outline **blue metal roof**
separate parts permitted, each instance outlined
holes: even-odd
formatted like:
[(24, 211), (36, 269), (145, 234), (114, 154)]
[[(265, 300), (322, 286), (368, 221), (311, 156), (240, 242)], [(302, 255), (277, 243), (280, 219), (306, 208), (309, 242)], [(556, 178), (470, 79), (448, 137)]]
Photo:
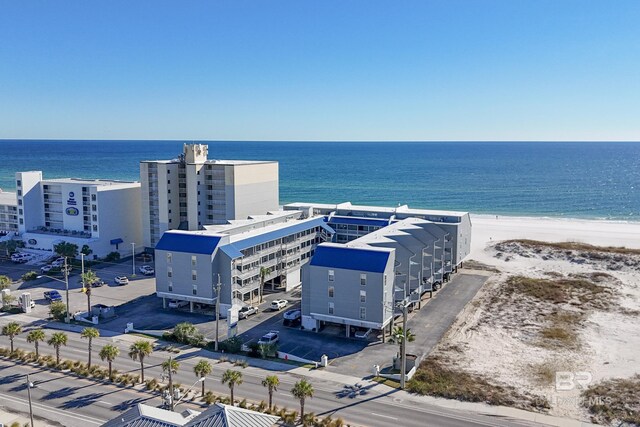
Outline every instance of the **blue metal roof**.
[(384, 272), (388, 261), (390, 252), (364, 248), (331, 246), (320, 244), (316, 249), (311, 261), (310, 265), (314, 266), (329, 267), (361, 271), (366, 271), (380, 273)]
[(357, 217), (351, 217), (335, 216), (327, 220), (331, 224), (363, 225), (383, 227), (389, 225), (389, 219), (377, 219)]
[(155, 248), (157, 250), (163, 250), (175, 252), (181, 252), (203, 254), (212, 254), (217, 246), (222, 236), (214, 235), (190, 234), (171, 232), (165, 232), (158, 243)]
[(240, 258), (244, 256), (243, 255), (233, 244), (228, 244), (220, 247), (220, 250), (224, 252), (226, 254), (232, 259)]
[(327, 226), (322, 217), (320, 217), (311, 221), (299, 222), (297, 221), (289, 226), (243, 239), (233, 242), (233, 246), (239, 251), (248, 248), (296, 233), (304, 231), (319, 226), (323, 228), (332, 234), (334, 233), (334, 230)]

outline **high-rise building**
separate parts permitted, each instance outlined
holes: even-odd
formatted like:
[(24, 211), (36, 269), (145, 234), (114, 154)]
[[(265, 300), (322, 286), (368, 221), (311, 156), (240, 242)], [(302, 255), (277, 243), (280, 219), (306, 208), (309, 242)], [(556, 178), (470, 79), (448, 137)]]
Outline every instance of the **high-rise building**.
[(102, 257), (113, 251), (129, 248), (131, 243), (140, 246), (141, 236), (139, 224), (140, 210), (140, 183), (110, 180), (69, 178), (55, 179), (43, 179), (42, 171), (16, 172), (17, 231), (28, 248), (51, 250), (55, 244), (64, 241), (75, 244), (80, 248), (87, 244), (92, 251), (93, 256)]
[(142, 187), (142, 222), (143, 240), (146, 247), (154, 248), (165, 231), (175, 229), (195, 231), (202, 229), (204, 225), (224, 224), (229, 220), (244, 219), (251, 215), (265, 214), (269, 211), (277, 210), (279, 205), (279, 196), (278, 161), (208, 160), (208, 146), (201, 144), (184, 144), (183, 152), (177, 159), (169, 160), (142, 161), (140, 165), (140, 179)]

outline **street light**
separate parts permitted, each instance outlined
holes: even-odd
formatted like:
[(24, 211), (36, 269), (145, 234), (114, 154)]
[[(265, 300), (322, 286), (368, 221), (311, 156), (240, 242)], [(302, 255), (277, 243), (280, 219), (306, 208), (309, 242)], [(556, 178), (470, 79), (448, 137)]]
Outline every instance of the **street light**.
[[(202, 376), (204, 377), (201, 377), (191, 386), (185, 392), (172, 406), (172, 410), (176, 409), (175, 408), (180, 402), (191, 390), (195, 385), (204, 381), (205, 381), (206, 377)], [(173, 395), (168, 398), (173, 399)]]
[(28, 394), (29, 407), (30, 417), (31, 427), (35, 426), (34, 422), (32, 406), (31, 394), (30, 390), (35, 387), (34, 383), (30, 382), (29, 378), (29, 374), (27, 374), (26, 377), (26, 383)]
[(47, 275), (40, 275), (36, 277), (39, 278), (45, 277), (58, 282), (65, 284), (66, 298), (66, 303), (67, 307), (66, 312), (65, 323), (70, 323), (70, 316), (69, 293), (68, 272), (67, 257), (64, 257), (64, 275), (65, 279), (63, 280)]

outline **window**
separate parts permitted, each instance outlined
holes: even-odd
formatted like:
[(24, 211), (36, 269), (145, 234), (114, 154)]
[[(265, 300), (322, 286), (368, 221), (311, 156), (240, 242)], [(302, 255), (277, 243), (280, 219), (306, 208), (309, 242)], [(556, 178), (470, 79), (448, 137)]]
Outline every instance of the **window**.
[(328, 314), (333, 315), (334, 313), (334, 304), (333, 302), (329, 302), (328, 305)]
[(17, 194), (18, 196), (22, 196), (22, 190), (17, 190)]
[(93, 225), (93, 231), (97, 231), (96, 232), (98, 231), (98, 226), (97, 225)]
[(22, 199), (18, 199), (18, 205), (22, 206)]
[(366, 320), (366, 308), (364, 307), (360, 307), (360, 319), (364, 320), (365, 318)]
[(193, 295), (197, 295), (197, 285), (194, 284), (192, 288), (192, 293)]
[(172, 282), (168, 282), (168, 292), (172, 292), (173, 290), (173, 286)]
[(173, 268), (169, 267), (167, 269), (167, 277), (170, 278), (172, 277), (172, 269)]
[(363, 273), (361, 274), (360, 275), (360, 282), (362, 286), (364, 286), (366, 285), (367, 275)]
[(18, 210), (19, 214), (19, 215), (23, 215), (23, 210), (21, 209)]
[(366, 291), (362, 290), (360, 292), (360, 302), (362, 303), (366, 303)]
[(192, 280), (195, 280), (193, 281), (197, 280), (197, 272), (196, 270), (192, 270)]
[(328, 270), (328, 281), (330, 282), (334, 282), (335, 277), (334, 270)]
[(16, 183), (18, 188), (19, 187), (21, 186), (21, 180), (17, 180)]
[(168, 188), (168, 194), (172, 193), (171, 192), (170, 188), (169, 190)]
[(97, 221), (97, 215), (93, 214), (95, 215), (92, 215), (92, 219), (93, 221)]
[(171, 182), (169, 179), (167, 182), (168, 186)]
[(172, 253), (168, 252), (167, 254), (166, 252), (166, 257), (167, 263), (171, 263), (172, 261)]
[(96, 195), (94, 194), (91, 195), (91, 200), (94, 201), (96, 201)]
[(96, 211), (97, 209), (97, 207), (94, 203), (92, 206), (92, 211)]
[(332, 286), (328, 288), (328, 296), (329, 298), (333, 298), (334, 296), (334, 287)]
[(192, 255), (191, 260), (191, 265), (195, 267), (197, 264), (197, 257), (194, 255)]

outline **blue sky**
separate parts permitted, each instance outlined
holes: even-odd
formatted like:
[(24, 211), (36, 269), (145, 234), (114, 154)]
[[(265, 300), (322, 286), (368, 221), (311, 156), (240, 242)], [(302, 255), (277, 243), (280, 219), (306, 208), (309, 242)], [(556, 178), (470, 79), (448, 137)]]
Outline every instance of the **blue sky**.
[(259, 140), (640, 140), (640, 1), (539, 0), (341, 1), (101, 1), (32, 1), (0, 0), (0, 138)]

